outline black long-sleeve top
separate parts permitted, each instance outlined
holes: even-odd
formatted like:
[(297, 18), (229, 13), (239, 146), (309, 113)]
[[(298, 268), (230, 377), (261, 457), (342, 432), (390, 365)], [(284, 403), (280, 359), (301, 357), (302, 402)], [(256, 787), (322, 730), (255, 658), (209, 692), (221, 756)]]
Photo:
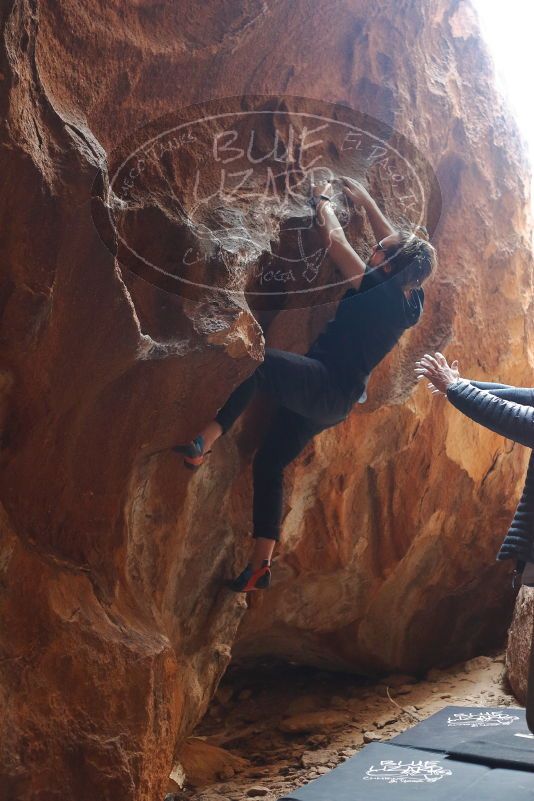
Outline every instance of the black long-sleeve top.
[(365, 390), (370, 373), (392, 349), (406, 330), (416, 324), (422, 315), (424, 300), (424, 292), (422, 288), (412, 290), (407, 297), (403, 288), (400, 273), (390, 277), (378, 269), (370, 269), (364, 275), (359, 289), (349, 288), (340, 300), (334, 318), (328, 322), (326, 328), (311, 346), (307, 355), (322, 361), (335, 375), (338, 383), (353, 400), (365, 401)]
[[(447, 395), (450, 402), (467, 416), (487, 428), (527, 447), (534, 448), (534, 388), (521, 388), (500, 384), (472, 381), (460, 379), (448, 388)], [(510, 527), (497, 556), (497, 560), (515, 559), (519, 562), (534, 561), (534, 453), (531, 453), (523, 492)]]

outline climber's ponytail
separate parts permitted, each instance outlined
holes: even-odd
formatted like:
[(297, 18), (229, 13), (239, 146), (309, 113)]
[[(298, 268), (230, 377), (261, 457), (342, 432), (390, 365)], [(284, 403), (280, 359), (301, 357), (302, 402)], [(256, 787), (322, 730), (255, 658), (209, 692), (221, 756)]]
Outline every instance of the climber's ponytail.
[(420, 287), (432, 272), (437, 262), (436, 251), (428, 240), (429, 236), (427, 229), (423, 226), (418, 226), (413, 229), (404, 228), (399, 231), (400, 244), (388, 250), (387, 261), (391, 264), (394, 274), (402, 274), (402, 285), (404, 289)]

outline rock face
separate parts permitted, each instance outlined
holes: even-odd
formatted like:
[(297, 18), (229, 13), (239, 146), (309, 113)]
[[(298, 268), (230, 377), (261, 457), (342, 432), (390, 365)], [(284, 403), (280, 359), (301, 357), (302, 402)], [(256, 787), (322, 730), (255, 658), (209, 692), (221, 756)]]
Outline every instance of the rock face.
[[(2, 539), (1, 552), (2, 789), (7, 799), (152, 799), (162, 796), (178, 745), (200, 717), (229, 661), (232, 644), (243, 657), (264, 654), (349, 670), (413, 670), (467, 656), (503, 637), (512, 602), (506, 570), (492, 562), (521, 486), (526, 453), (473, 425), (413, 385), (412, 360), (426, 349), (449, 346), (466, 376), (528, 383), (532, 360), (529, 345), (532, 296), (526, 165), (513, 124), (494, 93), (491, 70), (470, 8), (465, 2), (375, 2), (328, 2), (299, 0), (212, 4), (113, 0), (91, 6), (78, 0), (7, 0), (1, 12), (2, 212), (0, 297), (2, 365), (0, 386)], [(285, 207), (241, 190), (242, 156), (230, 199), (220, 193), (198, 204), (199, 191), (209, 190), (236, 142), (226, 133), (224, 153), (209, 152), (214, 106), (235, 120), (236, 107), (265, 114), (247, 160), (260, 164), (278, 130), (283, 141), (291, 117), (301, 138), (290, 154), (302, 170), (304, 115), (333, 104), (338, 125), (353, 108), (367, 119), (386, 123), (381, 140), (404, 143), (415, 169), (409, 181), (423, 188), (420, 205), (431, 225), (441, 264), (428, 292), (424, 320), (372, 376), (368, 402), (340, 426), (320, 434), (287, 473), (287, 514), (274, 587), (251, 607), (220, 589), (222, 580), (242, 564), (249, 541), (251, 497), (250, 462), (271, 410), (258, 402), (216, 449), (201, 472), (187, 475), (168, 447), (193, 435), (262, 359), (265, 335), (269, 345), (302, 352), (332, 314), (341, 291), (329, 261), (316, 262), (317, 243), (302, 196), (286, 192)], [(341, 152), (331, 131), (314, 151), (336, 175), (347, 168), (368, 181), (389, 213), (398, 217), (392, 172), (386, 181), (375, 161)], [(192, 121), (191, 105), (201, 103), (197, 136), (152, 151), (149, 166), (128, 160), (139, 143), (153, 142), (176, 112)], [(321, 279), (316, 293), (301, 300), (310, 276), (298, 273), (285, 296), (267, 294), (276, 281), (289, 281), (291, 254)], [(370, 239), (356, 216), (348, 230)], [(278, 187), (282, 179), (264, 170), (262, 175)], [(195, 183), (200, 163), (206, 183)]]
[(527, 703), (527, 690), (531, 650), (532, 636), (534, 624), (534, 588), (522, 586), (517, 597), (512, 623), (509, 632), (506, 659), (506, 668), (507, 676), (513, 692), (522, 705)]
[(195, 787), (200, 787), (212, 784), (218, 780), (231, 778), (234, 774), (244, 770), (251, 763), (223, 749), (196, 738), (189, 738), (182, 746), (178, 755), (179, 760), (189, 784)]

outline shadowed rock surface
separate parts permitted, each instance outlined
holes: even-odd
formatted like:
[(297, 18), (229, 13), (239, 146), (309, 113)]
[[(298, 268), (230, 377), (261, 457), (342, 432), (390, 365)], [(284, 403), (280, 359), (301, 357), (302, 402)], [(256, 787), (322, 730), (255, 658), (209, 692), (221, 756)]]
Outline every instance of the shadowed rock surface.
[(527, 701), (527, 691), (534, 616), (534, 588), (522, 586), (517, 597), (512, 621), (509, 631), (506, 661), (507, 676), (514, 693), (521, 704), (525, 705)]
[[(528, 171), (515, 128), (494, 92), (492, 73), (468, 3), (376, 2), (313, 2), (303, 0), (210, 4), (114, 0), (95, 3), (9, 0), (1, 11), (2, 213), (0, 297), (2, 366), (0, 386), (2, 539), (1, 554), (2, 789), (8, 799), (152, 799), (162, 796), (178, 744), (202, 716), (235, 647), (240, 656), (272, 655), (313, 665), (364, 671), (416, 670), (467, 657), (502, 640), (513, 604), (506, 568), (492, 561), (520, 491), (526, 452), (471, 424), (413, 385), (413, 360), (425, 350), (450, 346), (465, 376), (529, 384), (532, 263), (526, 209)], [(242, 97), (242, 109), (268, 110), (260, 153), (265, 151), (277, 125), (275, 113), (311, 112), (314, 102), (353, 108), (407, 136), (427, 200), (436, 174), (443, 202), (441, 217), (428, 207), (441, 266), (428, 291), (424, 318), (372, 377), (368, 403), (342, 425), (317, 437), (287, 474), (287, 512), (274, 586), (245, 615), (245, 602), (222, 591), (221, 581), (242, 565), (249, 542), (251, 499), (250, 462), (272, 410), (258, 402), (232, 434), (219, 442), (202, 471), (192, 477), (166, 448), (195, 434), (263, 357), (262, 327), (270, 346), (303, 352), (333, 313), (342, 288), (327, 289), (333, 265), (320, 263), (320, 292), (303, 305), (295, 292), (273, 304), (246, 292), (260, 284), (255, 268), (279, 263), (281, 243), (298, 252), (290, 221), (310, 219), (302, 197), (284, 209), (234, 196), (231, 204), (208, 204), (192, 218), (194, 167), (207, 152), (193, 143), (155, 161), (127, 196), (109, 190), (128, 147), (169, 116), (201, 103), (201, 116), (216, 98)], [(372, 189), (394, 220), (400, 216), (390, 186), (376, 170), (368, 175)], [(194, 290), (176, 289), (176, 258), (195, 252), (188, 278)], [(164, 268), (158, 281), (131, 254), (138, 247)], [(327, 165), (336, 170), (347, 166), (328, 139)], [(316, 253), (315, 232), (302, 233), (307, 255)], [(356, 214), (350, 230), (370, 241)], [(218, 109), (235, 112), (235, 101), (221, 100)]]

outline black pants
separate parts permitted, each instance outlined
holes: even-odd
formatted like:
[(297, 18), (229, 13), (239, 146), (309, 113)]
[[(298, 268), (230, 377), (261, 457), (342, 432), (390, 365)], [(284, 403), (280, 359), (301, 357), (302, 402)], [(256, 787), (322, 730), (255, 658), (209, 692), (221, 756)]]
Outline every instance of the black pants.
[(253, 466), (253, 536), (276, 540), (280, 540), (280, 528), (283, 509), (283, 470), (317, 433), (346, 419), (354, 400), (349, 398), (337, 384), (334, 376), (322, 362), (313, 358), (267, 347), (264, 361), (251, 376), (236, 388), (215, 418), (225, 433), (244, 410), (257, 389), (270, 395), (279, 404), (262, 445), (255, 455)]

